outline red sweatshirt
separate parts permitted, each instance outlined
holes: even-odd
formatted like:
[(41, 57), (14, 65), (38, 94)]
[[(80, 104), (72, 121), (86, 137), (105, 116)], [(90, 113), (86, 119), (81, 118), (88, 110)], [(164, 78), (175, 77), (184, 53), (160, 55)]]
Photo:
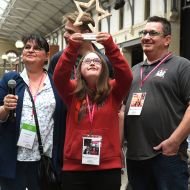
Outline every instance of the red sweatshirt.
[(111, 86), (113, 87), (111, 92), (108, 97), (105, 101), (102, 106), (96, 106), (94, 112), (94, 116), (92, 125), (93, 135), (98, 135), (102, 136), (102, 143), (100, 153), (100, 163), (98, 166), (92, 165), (88, 165), (82, 164), (82, 136), (90, 133), (91, 128), (87, 106), (85, 106), (81, 119), (79, 121), (77, 113), (81, 105), (75, 95), (72, 94), (72, 93), (76, 86), (76, 80), (70, 80), (70, 77), (73, 66), (75, 64), (78, 54), (79, 44), (75, 43), (74, 41), (70, 41), (59, 60), (54, 72), (54, 81), (60, 95), (63, 99), (66, 104), (68, 109), (67, 116), (66, 131), (66, 135), (64, 147), (64, 161), (63, 170), (72, 171), (81, 171), (100, 170), (117, 168), (121, 168), (121, 155), (120, 142), (119, 129), (118, 112), (122, 101), (126, 96), (129, 90), (132, 80), (132, 73), (127, 61), (122, 55), (117, 45), (113, 41), (111, 36), (104, 44), (106, 55), (114, 68), (115, 75), (115, 79), (110, 81)]

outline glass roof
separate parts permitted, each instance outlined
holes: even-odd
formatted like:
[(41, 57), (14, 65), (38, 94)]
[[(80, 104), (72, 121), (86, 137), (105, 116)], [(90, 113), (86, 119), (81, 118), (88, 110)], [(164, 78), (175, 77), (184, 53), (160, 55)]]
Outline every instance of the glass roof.
[(0, 17), (1, 17), (6, 9), (8, 4), (10, 0), (0, 0)]

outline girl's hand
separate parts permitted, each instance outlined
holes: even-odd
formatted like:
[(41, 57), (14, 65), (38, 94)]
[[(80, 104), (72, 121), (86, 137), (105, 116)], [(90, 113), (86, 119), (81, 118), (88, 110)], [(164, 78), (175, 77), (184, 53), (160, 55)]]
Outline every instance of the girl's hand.
[(101, 44), (104, 45), (104, 41), (105, 43), (111, 36), (109, 33), (105, 32), (98, 32), (96, 37), (96, 41)]

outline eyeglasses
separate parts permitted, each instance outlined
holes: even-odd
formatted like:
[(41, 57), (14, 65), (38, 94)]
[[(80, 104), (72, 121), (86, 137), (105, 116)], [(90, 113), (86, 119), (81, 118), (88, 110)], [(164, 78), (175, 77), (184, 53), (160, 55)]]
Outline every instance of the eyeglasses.
[(88, 59), (84, 59), (83, 62), (84, 63), (89, 65), (90, 63), (91, 65), (91, 61), (92, 62), (97, 65), (101, 65), (101, 60), (98, 58), (92, 58), (94, 59), (86, 58)]
[[(44, 49), (38, 46), (34, 46), (26, 45), (24, 48), (25, 51), (30, 51), (39, 52), (44, 50)], [(32, 48), (32, 49), (31, 50), (31, 48)]]
[(150, 37), (156, 37), (154, 36), (164, 35), (164, 33), (158, 32), (154, 30), (146, 31), (148, 30), (143, 30), (139, 32), (139, 36), (141, 37), (145, 37), (148, 33)]

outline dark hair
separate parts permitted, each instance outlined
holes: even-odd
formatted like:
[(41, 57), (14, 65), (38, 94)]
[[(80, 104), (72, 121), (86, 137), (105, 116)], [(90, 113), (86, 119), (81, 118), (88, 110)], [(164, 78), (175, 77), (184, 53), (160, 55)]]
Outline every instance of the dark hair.
[(111, 86), (109, 84), (109, 74), (108, 67), (106, 62), (103, 58), (98, 52), (94, 51), (92, 52), (96, 54), (97, 54), (101, 61), (102, 67), (102, 69), (96, 85), (96, 89), (94, 90), (90, 89), (87, 85), (85, 79), (82, 77), (81, 72), (81, 66), (85, 57), (88, 53), (86, 55), (82, 57), (77, 68), (77, 84), (76, 88), (74, 92), (79, 99), (80, 100), (84, 100), (87, 93), (90, 97), (92, 102), (99, 104), (103, 103), (103, 102), (107, 97), (109, 94), (111, 90)]
[(163, 32), (165, 36), (170, 35), (171, 35), (171, 24), (166, 18), (157, 16), (151, 16), (153, 17), (149, 17), (147, 20), (147, 22), (158, 22), (162, 24), (163, 28)]
[(49, 51), (49, 45), (47, 41), (44, 37), (37, 33), (30, 33), (32, 34), (27, 34), (22, 37), (22, 40), (25, 46), (27, 42), (30, 41), (35, 41), (37, 45), (41, 48), (45, 50), (46, 53), (50, 52)]
[[(95, 23), (93, 19), (89, 13), (84, 12), (81, 18), (80, 19), (80, 20), (82, 23), (83, 24), (78, 27), (82, 30), (80, 31), (83, 31), (88, 30), (92, 32), (89, 26), (87, 25), (91, 24), (94, 28), (95, 24)], [(65, 25), (65, 24), (68, 20), (73, 23), (75, 22), (79, 14), (80, 13), (76, 11), (74, 12), (65, 14), (63, 17), (62, 23)]]

